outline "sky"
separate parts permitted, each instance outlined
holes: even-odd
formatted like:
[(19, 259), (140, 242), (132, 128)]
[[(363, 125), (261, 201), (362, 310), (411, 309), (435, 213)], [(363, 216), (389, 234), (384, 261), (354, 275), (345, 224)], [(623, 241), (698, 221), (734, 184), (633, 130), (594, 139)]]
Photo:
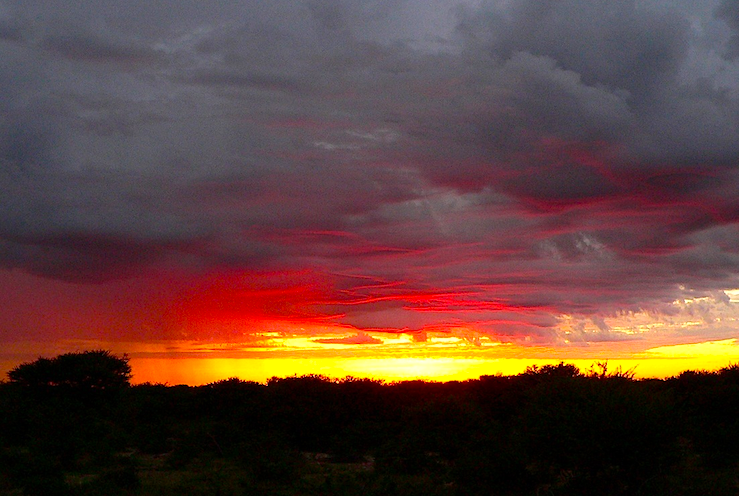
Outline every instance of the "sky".
[(515, 371), (538, 360), (623, 363), (649, 375), (676, 373), (682, 368), (719, 367), (739, 359), (739, 26), (739, 4), (733, 0), (269, 0), (93, 0), (0, 0), (0, 350), (0, 370), (41, 355), (93, 347), (129, 354), (137, 380), (199, 383), (235, 375), (261, 380), (272, 375), (313, 373), (446, 378)]

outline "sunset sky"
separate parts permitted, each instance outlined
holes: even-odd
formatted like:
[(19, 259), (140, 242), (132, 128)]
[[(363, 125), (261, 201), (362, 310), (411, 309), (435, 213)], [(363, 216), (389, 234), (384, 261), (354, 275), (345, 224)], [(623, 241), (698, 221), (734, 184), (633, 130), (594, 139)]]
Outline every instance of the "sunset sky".
[(666, 376), (688, 368), (714, 369), (739, 361), (739, 7), (737, 0), (57, 0), (0, 0), (0, 374), (21, 362), (69, 351), (103, 348), (130, 355), (135, 381), (200, 384), (232, 376), (253, 380), (304, 373), (443, 380), (522, 371), (527, 365), (565, 361), (585, 368), (598, 360), (636, 370), (638, 376)]

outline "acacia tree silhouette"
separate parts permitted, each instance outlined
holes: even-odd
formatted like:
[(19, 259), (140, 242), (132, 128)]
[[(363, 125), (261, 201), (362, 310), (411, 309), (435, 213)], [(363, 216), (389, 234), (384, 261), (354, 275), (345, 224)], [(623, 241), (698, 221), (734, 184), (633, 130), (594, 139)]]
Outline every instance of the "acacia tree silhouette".
[(37, 360), (19, 365), (8, 372), (9, 382), (34, 387), (63, 387), (77, 389), (102, 390), (117, 390), (130, 386), (131, 370), (127, 354), (119, 357), (106, 350), (90, 350), (90, 351), (66, 353), (50, 359), (46, 358), (38, 358)]

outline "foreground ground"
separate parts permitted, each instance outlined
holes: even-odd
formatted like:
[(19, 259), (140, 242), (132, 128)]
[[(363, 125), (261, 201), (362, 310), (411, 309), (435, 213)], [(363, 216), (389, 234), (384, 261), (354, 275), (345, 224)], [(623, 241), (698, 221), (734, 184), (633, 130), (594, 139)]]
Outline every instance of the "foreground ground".
[(568, 364), (531, 369), (515, 377), (490, 376), (470, 381), (446, 383), (404, 382), (391, 384), (350, 378), (336, 382), (319, 376), (272, 379), (266, 385), (231, 379), (200, 387), (144, 385), (107, 390), (8, 383), (0, 385), (0, 494), (61, 495), (367, 495), (734, 495), (739, 494), (739, 367), (731, 366), (714, 373), (688, 372), (667, 380), (635, 380), (627, 373), (608, 373), (604, 366), (585, 373)]

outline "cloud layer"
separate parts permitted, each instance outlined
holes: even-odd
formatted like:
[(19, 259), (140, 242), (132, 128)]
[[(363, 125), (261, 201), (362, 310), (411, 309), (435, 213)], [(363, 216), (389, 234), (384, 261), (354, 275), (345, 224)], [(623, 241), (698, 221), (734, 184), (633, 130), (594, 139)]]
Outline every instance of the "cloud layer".
[(626, 312), (662, 312), (678, 298), (711, 296), (739, 286), (739, 11), (731, 0), (699, 3), (620, 0), (497, 1), (343, 0), (197, 2), (184, 0), (64, 2), (3, 0), (0, 9), (0, 196), (0, 267), (81, 285), (150, 277), (151, 272), (183, 274), (180, 293), (194, 313), (332, 322), (360, 330), (347, 338), (327, 338), (331, 343), (377, 342), (363, 331), (409, 332), (471, 327), (501, 339), (558, 342), (555, 326), (567, 314), (589, 319), (607, 340), (610, 330), (602, 318)]

